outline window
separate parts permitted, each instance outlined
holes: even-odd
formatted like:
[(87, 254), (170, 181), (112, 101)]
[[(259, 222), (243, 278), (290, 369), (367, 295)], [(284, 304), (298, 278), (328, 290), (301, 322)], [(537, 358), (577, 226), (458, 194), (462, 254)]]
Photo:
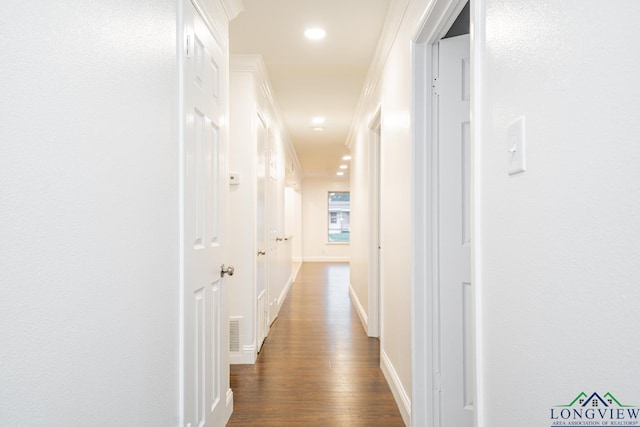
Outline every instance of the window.
[(350, 192), (330, 192), (328, 196), (328, 216), (329, 220), (328, 229), (328, 242), (347, 243), (350, 241)]

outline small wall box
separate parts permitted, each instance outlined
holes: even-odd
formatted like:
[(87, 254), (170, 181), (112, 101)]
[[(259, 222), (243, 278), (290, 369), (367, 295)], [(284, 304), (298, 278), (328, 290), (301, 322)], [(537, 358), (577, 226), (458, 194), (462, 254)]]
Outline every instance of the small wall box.
[(231, 175), (230, 173), (229, 181), (230, 185), (238, 185), (240, 182), (240, 178), (239, 174), (233, 173)]

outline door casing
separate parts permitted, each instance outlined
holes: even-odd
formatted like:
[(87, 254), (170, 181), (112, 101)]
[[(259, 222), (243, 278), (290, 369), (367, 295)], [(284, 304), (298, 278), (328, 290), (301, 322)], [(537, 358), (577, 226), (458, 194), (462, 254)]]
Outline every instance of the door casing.
[[(412, 211), (414, 239), (412, 249), (412, 400), (411, 426), (436, 427), (434, 401), (437, 380), (434, 374), (434, 352), (433, 345), (435, 341), (433, 312), (437, 301), (434, 294), (438, 283), (437, 222), (437, 99), (433, 95), (432, 84), (435, 66), (434, 47), (446, 33), (468, 0), (434, 0), (426, 11), (412, 40), (412, 163), (413, 202)], [(484, 30), (485, 0), (471, 0), (471, 142), (471, 231), (472, 235), (471, 276), (475, 288), (474, 321), (476, 358), (475, 363), (476, 381), (474, 426), (483, 427), (482, 372), (481, 308), (479, 304), (481, 300), (482, 284), (480, 280), (481, 235), (476, 228), (480, 216), (479, 201), (481, 187), (479, 165), (483, 113), (480, 107), (483, 95), (483, 69), (485, 38)]]
[(380, 324), (383, 324), (383, 308), (381, 299), (382, 291), (382, 276), (381, 269), (383, 264), (381, 260), (382, 255), (380, 226), (381, 222), (381, 173), (382, 115), (381, 106), (378, 107), (369, 124), (369, 210), (371, 217), (369, 234), (370, 238), (369, 247), (369, 256), (370, 260), (369, 271), (368, 306), (367, 333), (369, 337), (380, 337), (382, 341)]

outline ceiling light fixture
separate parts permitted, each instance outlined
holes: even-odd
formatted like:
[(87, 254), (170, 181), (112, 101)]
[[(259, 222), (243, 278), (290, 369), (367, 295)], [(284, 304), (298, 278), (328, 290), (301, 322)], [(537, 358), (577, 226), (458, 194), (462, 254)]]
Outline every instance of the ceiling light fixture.
[(346, 155), (342, 157), (342, 160), (348, 161), (352, 159), (353, 158), (349, 155)]
[(349, 167), (346, 165), (340, 165), (340, 167), (338, 168), (342, 169), (346, 169)]
[(313, 130), (319, 132), (321, 132), (325, 129), (322, 127), (313, 127)]
[(326, 119), (324, 117), (320, 117), (320, 116), (318, 117), (314, 117), (312, 120), (312, 124), (319, 125), (324, 124)]
[(336, 175), (339, 176), (344, 176), (344, 172), (337, 172)]
[(320, 28), (308, 28), (310, 29), (306, 29), (304, 33), (305, 37), (311, 40), (319, 40), (324, 39), (326, 35), (326, 31)]

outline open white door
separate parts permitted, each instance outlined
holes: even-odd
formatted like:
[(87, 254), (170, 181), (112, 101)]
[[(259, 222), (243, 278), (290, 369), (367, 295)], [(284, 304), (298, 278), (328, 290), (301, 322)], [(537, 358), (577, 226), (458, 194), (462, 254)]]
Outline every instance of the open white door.
[(438, 134), (438, 200), (439, 308), (439, 338), (435, 338), (439, 346), (439, 373), (441, 383), (439, 409), (439, 427), (469, 427), (473, 425), (474, 392), (473, 325), (473, 291), (471, 281), (470, 170), (470, 40), (468, 34), (443, 40), (439, 42), (439, 66), (438, 79), (439, 85)]
[(184, 92), (183, 178), (183, 247), (184, 279), (183, 308), (184, 312), (183, 349), (183, 409), (184, 425), (188, 427), (209, 427), (225, 425), (229, 414), (226, 395), (229, 389), (228, 338), (227, 316), (224, 311), (222, 265), (224, 261), (221, 232), (224, 228), (224, 206), (227, 199), (226, 163), (227, 137), (225, 118), (227, 113), (228, 75), (228, 59), (207, 25), (191, 3), (184, 0), (185, 45), (183, 86)]
[(268, 310), (268, 322), (270, 326), (275, 321), (278, 314), (278, 310), (279, 284), (280, 280), (278, 268), (278, 260), (279, 254), (278, 243), (282, 236), (278, 236), (278, 173), (276, 143), (273, 134), (269, 132), (267, 143), (267, 154), (266, 159), (268, 163), (266, 171), (266, 192), (267, 196), (266, 209), (267, 207), (266, 215), (268, 231), (267, 238), (267, 255), (268, 253), (267, 280)]
[(256, 177), (256, 193), (257, 197), (256, 204), (257, 211), (256, 216), (256, 247), (258, 248), (256, 266), (256, 282), (257, 308), (256, 323), (257, 321), (257, 350), (259, 352), (269, 331), (270, 324), (269, 319), (268, 302), (269, 300), (267, 288), (267, 255), (268, 251), (267, 234), (267, 209), (266, 205), (267, 201), (266, 194), (267, 157), (268, 127), (261, 117), (258, 113), (257, 122), (257, 127), (256, 156), (257, 160)]

